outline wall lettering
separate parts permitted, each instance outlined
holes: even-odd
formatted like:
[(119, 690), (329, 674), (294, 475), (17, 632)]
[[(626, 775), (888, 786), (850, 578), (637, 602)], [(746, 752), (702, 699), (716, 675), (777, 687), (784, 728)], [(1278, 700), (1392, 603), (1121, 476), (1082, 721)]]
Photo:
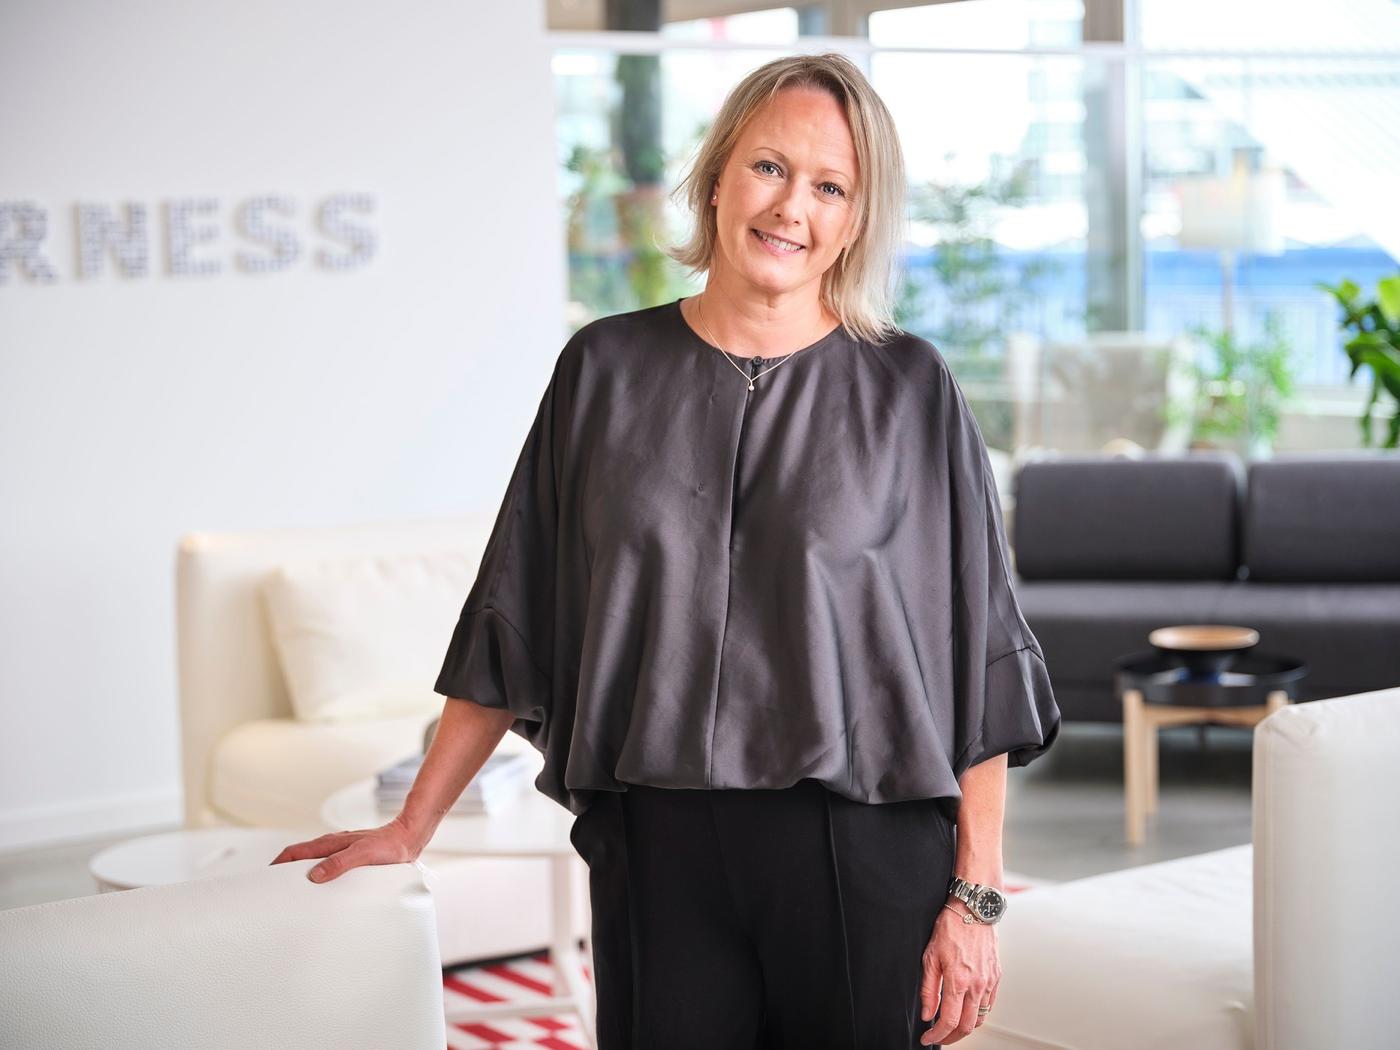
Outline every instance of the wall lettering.
[[(80, 202), (73, 205), (74, 255), (69, 273), (85, 281), (111, 273), (124, 278), (150, 277), (152, 248), (162, 251), (165, 274), (172, 276), (215, 276), (228, 269), (250, 274), (266, 274), (289, 270), (301, 260), (326, 271), (350, 271), (368, 264), (378, 248), (375, 233), (367, 223), (376, 209), (373, 196), (364, 192), (328, 195), (307, 212), (313, 229), (325, 243), (308, 252), (295, 226), (299, 207), (293, 198), (276, 194), (253, 196), (238, 203), (227, 220), (240, 244), (236, 251), (219, 251), (225, 228), (221, 203), (216, 197), (172, 198), (161, 203), (157, 229), (152, 229), (145, 202)], [(33, 201), (0, 201), (0, 287), (13, 283), (48, 284), (61, 279), (56, 261), (63, 253), (54, 243), (47, 209)]]

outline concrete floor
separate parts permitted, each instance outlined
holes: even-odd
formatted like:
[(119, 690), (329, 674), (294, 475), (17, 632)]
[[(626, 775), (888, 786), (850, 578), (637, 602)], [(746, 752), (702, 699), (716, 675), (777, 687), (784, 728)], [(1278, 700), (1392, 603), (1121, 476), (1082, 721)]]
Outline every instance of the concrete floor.
[(1235, 846), (1251, 841), (1251, 729), (1218, 726), (1169, 728), (1159, 732), (1159, 812), (1148, 818), (1145, 841), (1135, 848), (1124, 841), (1123, 765), (1121, 727), (1104, 724), (1066, 725), (1053, 748), (1030, 766), (1009, 770), (1003, 853), (1005, 869), (1035, 878), (1059, 881)]
[[(1204, 732), (1189, 726), (1161, 731), (1159, 813), (1148, 820), (1146, 841), (1137, 848), (1124, 843), (1121, 730), (1117, 725), (1067, 724), (1053, 748), (1030, 766), (1009, 771), (1003, 860), (1006, 870), (1037, 879), (1059, 881), (1250, 842), (1251, 730), (1213, 726)], [(0, 854), (0, 909), (90, 894), (96, 890), (87, 871), (88, 859), (108, 845), (139, 834), (171, 829), (150, 828), (78, 843)]]

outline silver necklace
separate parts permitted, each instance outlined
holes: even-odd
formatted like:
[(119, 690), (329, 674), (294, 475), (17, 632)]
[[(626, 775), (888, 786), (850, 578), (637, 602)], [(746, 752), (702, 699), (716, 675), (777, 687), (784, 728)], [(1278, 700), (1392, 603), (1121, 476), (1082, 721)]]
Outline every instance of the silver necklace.
[(747, 380), (749, 392), (755, 389), (754, 380), (770, 372), (784, 364), (793, 357), (807, 349), (811, 348), (810, 346), (786, 355), (776, 364), (750, 377), (743, 367), (737, 364), (729, 354), (718, 343), (703, 322), (703, 317), (701, 313), (699, 296), (696, 301), (697, 318), (710, 341), (723, 354), (725, 358)]

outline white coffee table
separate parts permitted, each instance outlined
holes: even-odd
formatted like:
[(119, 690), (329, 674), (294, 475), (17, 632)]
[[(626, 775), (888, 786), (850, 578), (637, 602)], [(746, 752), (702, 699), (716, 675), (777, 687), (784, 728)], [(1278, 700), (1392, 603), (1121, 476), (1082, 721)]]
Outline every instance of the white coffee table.
[(88, 863), (99, 893), (187, 881), (219, 875), (253, 870), (269, 864), (287, 844), (309, 837), (304, 831), (230, 826), (179, 830), (130, 839), (100, 851)]
[[(479, 857), (535, 857), (551, 861), (552, 902), (550, 958), (556, 976), (555, 989), (565, 989), (563, 993), (525, 1003), (476, 1004), (450, 1008), (445, 1016), (449, 1024), (577, 1013), (590, 1046), (596, 1047), (594, 990), (583, 968), (585, 956), (593, 973), (591, 943), (586, 939), (583, 953), (573, 940), (576, 927), (574, 880), (583, 864), (570, 840), (574, 814), (526, 784), (519, 797), (498, 813), (483, 815), (446, 815), (424, 851)], [(375, 778), (354, 782), (328, 797), (319, 814), (329, 830), (349, 830), (381, 826), (394, 814), (381, 812), (374, 799)]]

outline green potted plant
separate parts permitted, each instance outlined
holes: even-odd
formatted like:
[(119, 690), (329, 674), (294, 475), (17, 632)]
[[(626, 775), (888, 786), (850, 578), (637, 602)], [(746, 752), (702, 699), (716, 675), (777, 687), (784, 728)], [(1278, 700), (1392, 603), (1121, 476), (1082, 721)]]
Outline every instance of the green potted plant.
[(1354, 334), (1344, 347), (1351, 361), (1350, 380), (1363, 365), (1371, 369), (1371, 390), (1359, 422), (1363, 445), (1369, 447), (1373, 444), (1372, 421), (1377, 403), (1386, 395), (1395, 404), (1386, 423), (1385, 449), (1394, 449), (1400, 446), (1400, 274), (1378, 280), (1375, 297), (1369, 301), (1361, 299), (1359, 286), (1347, 279), (1334, 286), (1319, 282), (1317, 286), (1331, 293), (1342, 309), (1341, 328)]
[(1233, 331), (1194, 326), (1189, 330), (1206, 350), (1202, 360), (1188, 361), (1181, 366), (1190, 373), (1194, 395), (1191, 401), (1169, 403), (1164, 414), (1169, 425), (1188, 424), (1191, 428), (1191, 448), (1231, 447), (1245, 457), (1256, 458), (1269, 454), (1276, 438), (1282, 409), (1295, 394), (1296, 378), (1292, 348), (1283, 333), (1283, 326), (1275, 311), (1265, 313), (1263, 338), (1249, 343), (1242, 342)]

